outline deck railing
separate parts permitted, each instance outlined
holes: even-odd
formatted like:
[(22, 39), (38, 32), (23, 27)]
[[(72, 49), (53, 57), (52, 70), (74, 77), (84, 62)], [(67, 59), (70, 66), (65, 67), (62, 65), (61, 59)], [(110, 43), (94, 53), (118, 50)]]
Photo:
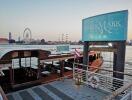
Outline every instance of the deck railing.
[[(76, 81), (78, 84), (80, 81), (80, 85), (82, 83), (84, 83), (93, 87), (94, 88), (98, 88), (107, 92), (111, 94), (111, 95), (106, 97), (105, 99), (108, 100), (113, 100), (114, 98), (118, 98), (118, 100), (126, 100), (122, 98), (125, 96), (127, 96), (126, 99), (129, 95), (130, 96), (132, 89), (132, 82), (130, 81), (123, 80), (121, 79), (115, 78), (111, 76), (99, 73), (99, 72), (104, 69), (100, 69), (98, 71), (96, 67), (94, 68), (96, 71), (96, 72), (89, 70), (83, 70), (82, 67), (85, 66), (86, 66), (86, 65), (74, 63), (73, 72), (73, 77)], [(121, 74), (120, 71), (119, 73)]]

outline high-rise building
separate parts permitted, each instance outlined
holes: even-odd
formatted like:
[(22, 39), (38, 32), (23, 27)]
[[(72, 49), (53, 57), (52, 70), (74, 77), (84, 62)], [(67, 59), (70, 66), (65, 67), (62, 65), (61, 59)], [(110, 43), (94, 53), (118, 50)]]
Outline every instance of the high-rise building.
[(64, 34), (62, 34), (62, 42), (64, 42)]
[(66, 35), (66, 44), (68, 41), (68, 32)]
[(20, 42), (20, 35), (18, 38), (18, 42)]
[(10, 31), (9, 33), (9, 43), (10, 43), (12, 39), (12, 35)]

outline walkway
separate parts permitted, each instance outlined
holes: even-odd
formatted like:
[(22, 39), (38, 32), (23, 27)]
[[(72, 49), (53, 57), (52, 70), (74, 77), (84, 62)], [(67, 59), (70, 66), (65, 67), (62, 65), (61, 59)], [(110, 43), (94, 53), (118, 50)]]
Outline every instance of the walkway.
[(66, 79), (63, 81), (55, 81), (48, 84), (45, 84), (41, 85), (26, 89), (11, 93), (7, 94), (8, 99), (11, 100), (104, 100), (102, 99), (108, 95), (109, 94), (103, 91), (98, 89), (94, 89), (90, 87), (85, 85), (77, 86), (75, 84), (73, 80), (71, 79)]

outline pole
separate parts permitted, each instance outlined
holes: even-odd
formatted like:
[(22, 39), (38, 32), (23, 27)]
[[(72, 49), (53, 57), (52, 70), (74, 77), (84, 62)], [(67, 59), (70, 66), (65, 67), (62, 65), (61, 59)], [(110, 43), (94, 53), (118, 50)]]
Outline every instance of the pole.
[[(117, 54), (114, 54), (114, 61), (115, 59), (113, 66), (114, 64), (113, 69), (115, 71), (123, 72), (124, 74), (125, 60), (125, 55), (126, 45), (126, 41), (120, 41), (119, 43), (118, 41)], [(123, 74), (113, 73), (113, 77), (117, 78), (124, 79), (124, 75)]]
[[(113, 67), (113, 77), (121, 79), (124, 79), (124, 74), (121, 73), (124, 73), (125, 61), (125, 55), (126, 45), (126, 41), (119, 41), (117, 47), (117, 53), (114, 53), (114, 57), (113, 61), (114, 59), (113, 64), (114, 62)], [(114, 79), (113, 82), (113, 86), (118, 85), (117, 81)], [(116, 86), (115, 89), (121, 88), (119, 87), (123, 86), (123, 82), (120, 82), (120, 86), (117, 88)], [(117, 72), (122, 72), (120, 73), (115, 73)]]
[[(83, 55), (83, 64), (85, 65), (89, 65), (89, 59), (88, 55), (89, 47), (89, 42), (85, 41), (84, 42)], [(87, 70), (87, 66), (83, 66), (83, 69), (86, 70)]]
[(61, 63), (61, 69), (60, 76), (63, 77), (64, 75), (64, 60), (62, 60)]
[[(88, 66), (87, 65), (89, 65), (89, 59), (88, 55), (89, 47), (89, 42), (85, 41), (84, 40), (84, 44), (83, 57), (83, 65), (85, 65), (87, 66), (82, 66), (83, 68), (83, 70), (87, 70)], [(84, 75), (82, 79), (84, 80), (82, 81), (86, 81), (87, 80), (86, 76), (86, 72), (81, 73)]]

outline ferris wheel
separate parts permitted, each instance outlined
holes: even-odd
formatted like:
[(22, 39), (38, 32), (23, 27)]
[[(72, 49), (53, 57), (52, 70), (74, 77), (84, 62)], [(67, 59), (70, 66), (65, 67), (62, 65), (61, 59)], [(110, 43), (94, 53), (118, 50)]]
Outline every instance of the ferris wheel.
[(29, 28), (25, 28), (24, 32), (23, 33), (23, 39), (25, 43), (30, 43), (32, 38), (32, 34), (30, 29)]

